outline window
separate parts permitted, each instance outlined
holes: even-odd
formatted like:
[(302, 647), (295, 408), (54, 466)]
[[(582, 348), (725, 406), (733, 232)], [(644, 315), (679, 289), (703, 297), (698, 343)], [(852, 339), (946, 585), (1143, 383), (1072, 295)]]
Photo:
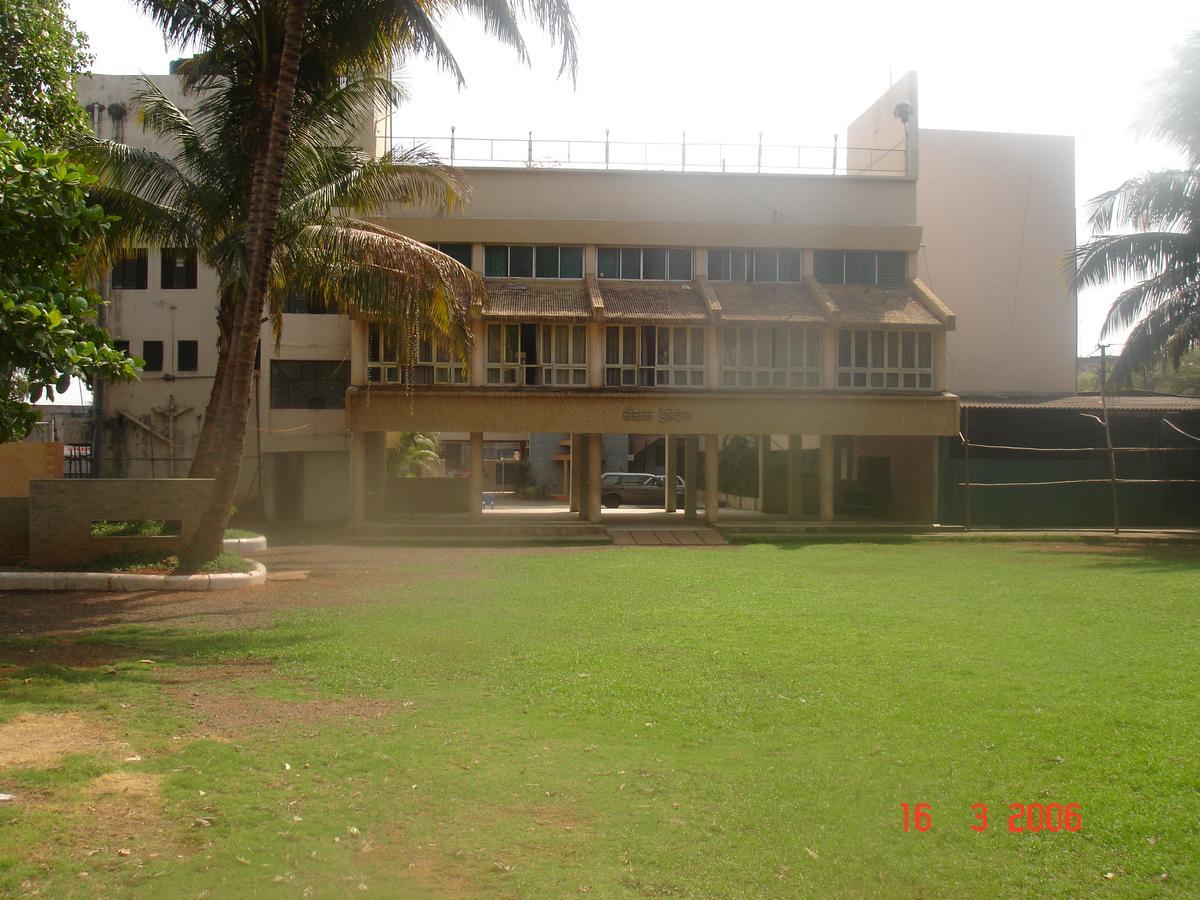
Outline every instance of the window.
[(179, 340), (177, 343), (177, 371), (188, 371), (193, 372), (198, 370), (198, 342), (194, 340)]
[(120, 352), (125, 353), (128, 357), (130, 349), (130, 342), (127, 340), (119, 339), (112, 342), (114, 349)]
[(605, 382), (608, 386), (704, 387), (705, 337), (703, 328), (636, 326), (607, 326), (606, 331)]
[(485, 361), (485, 384), (492, 385), (565, 386), (587, 386), (587, 351), (586, 326), (505, 322), (488, 324), (486, 334)]
[(350, 379), (350, 366), (348, 361), (342, 360), (326, 361), (272, 360), (270, 367), (270, 407), (276, 409), (342, 409), (345, 405), (345, 395)]
[(522, 277), (578, 279), (583, 277), (583, 248), (578, 246), (486, 245), (485, 250), (485, 277)]
[(769, 327), (722, 327), (721, 332), (721, 349), (722, 385), (728, 387), (751, 388), (770, 387), (812, 388), (821, 387), (821, 329), (783, 326)]
[(819, 250), (814, 252), (814, 274), (818, 281), (826, 284), (875, 285), (888, 288), (903, 287), (906, 283), (906, 260), (904, 252), (844, 251)]
[(691, 249), (652, 247), (647, 248), (633, 247), (600, 247), (598, 251), (598, 277), (612, 279), (659, 280), (687, 281), (693, 278), (693, 255)]
[(933, 387), (932, 358), (932, 333), (927, 331), (840, 329), (838, 333), (837, 387), (891, 389), (929, 389)]
[(428, 245), (436, 250), (449, 256), (468, 268), (472, 268), (472, 245), (468, 243), (433, 243)]
[(111, 278), (111, 289), (116, 290), (145, 290), (148, 286), (148, 252), (146, 248), (138, 248), (127, 252), (113, 267)]
[(195, 249), (177, 248), (163, 248), (161, 252), (161, 288), (166, 289), (195, 289), (197, 285), (197, 255)]
[(145, 363), (143, 367), (143, 371), (152, 372), (160, 372), (163, 368), (163, 341), (144, 341), (142, 345), (142, 357)]
[(586, 352), (586, 325), (539, 325), (540, 345), (541, 384), (587, 386)]
[(397, 334), (394, 330), (385, 329), (376, 324), (369, 324), (368, 329), (368, 356), (367, 375), (369, 383), (409, 383), (419, 385), (447, 385), (468, 383), (463, 364), (453, 360), (448, 348), (442, 343), (423, 338), (417, 342), (415, 358), (410, 361), (411, 365), (406, 367), (402, 362)]
[(798, 282), (803, 281), (803, 252), (799, 250), (754, 250), (719, 248), (708, 250), (708, 276), (711, 281)]
[(283, 313), (290, 314), (337, 315), (339, 310), (335, 299), (311, 295), (295, 290), (288, 290), (283, 300)]

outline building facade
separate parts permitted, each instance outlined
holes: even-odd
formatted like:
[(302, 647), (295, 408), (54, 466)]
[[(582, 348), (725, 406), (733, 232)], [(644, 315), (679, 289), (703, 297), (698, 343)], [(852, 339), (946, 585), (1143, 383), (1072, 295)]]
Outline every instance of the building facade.
[[(446, 474), (465, 480), (466, 511), (477, 512), (480, 492), (528, 484), (596, 520), (605, 501), (600, 474), (634, 468), (685, 476), (687, 511), (696, 516), (701, 486), (712, 487), (704, 515), (716, 519), (721, 454), (732, 436), (745, 436), (757, 446), (759, 508), (821, 519), (864, 513), (917, 523), (936, 519), (940, 439), (958, 434), (958, 389), (981, 385), (1047, 391), (1074, 374), (1074, 301), (1048, 257), (1070, 250), (1074, 237), (1063, 195), (1030, 183), (1029, 200), (1049, 205), (994, 216), (994, 230), (953, 227), (963, 174), (943, 157), (970, 151), (971, 142), (933, 136), (933, 154), (922, 152), (915, 77), (910, 73), (853, 124), (844, 166), (823, 172), (657, 170), (545, 165), (462, 167), (471, 201), (461, 214), (407, 208), (381, 210), (372, 220), (436, 247), (481, 274), (488, 300), (471, 311), (474, 345), (470, 360), (457, 360), (428, 342), (405, 367), (390, 336), (375, 323), (290, 300), (278, 346), (265, 326), (241, 487), (272, 518), (311, 520), (358, 518), (395, 511), (386, 454), (400, 432), (438, 432)], [(109, 331), (149, 364), (139, 383), (104, 387), (99, 471), (112, 475), (182, 475), (190, 463), (215, 365), (215, 279), (186, 249), (146, 247), (112, 273)], [(98, 75), (81, 83), (80, 95), (101, 137), (142, 138), (109, 110), (133, 94), (133, 79)], [(1060, 141), (1028, 148), (1029, 164), (995, 165), (978, 178), (1074, 180)], [(965, 378), (963, 367), (996, 343), (996, 304), (1009, 309), (1012, 348), (991, 381)], [(1015, 293), (999, 292), (997, 279), (970, 277), (985, 263), (1002, 267), (1016, 253)], [(1046, 329), (1033, 310), (1053, 303), (1055, 327)], [(931, 154), (941, 175), (925, 172)]]

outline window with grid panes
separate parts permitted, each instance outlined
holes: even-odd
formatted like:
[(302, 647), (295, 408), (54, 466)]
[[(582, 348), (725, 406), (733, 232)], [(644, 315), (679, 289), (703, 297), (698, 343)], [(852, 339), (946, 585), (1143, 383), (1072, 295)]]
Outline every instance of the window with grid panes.
[(708, 249), (708, 278), (715, 281), (782, 282), (799, 282), (803, 280), (803, 252), (799, 250), (755, 250), (724, 248)]
[(544, 324), (539, 326), (541, 384), (560, 386), (587, 386), (586, 346), (586, 325), (557, 325)]
[(485, 245), (485, 277), (523, 277), (557, 279), (579, 279), (583, 277), (583, 248), (578, 246)]
[(838, 333), (837, 387), (868, 389), (928, 389), (933, 388), (932, 331), (870, 329), (840, 329)]
[(704, 387), (705, 343), (704, 329), (684, 326), (663, 327), (627, 325), (606, 327), (605, 384), (614, 387)]
[(639, 247), (600, 247), (597, 251), (597, 277), (604, 279), (663, 280), (687, 281), (693, 278), (693, 256), (691, 248)]
[(903, 287), (906, 283), (906, 261), (904, 252), (820, 250), (814, 252), (814, 275), (819, 282), (826, 284), (866, 285), (890, 288)]
[(729, 326), (721, 328), (721, 353), (722, 385), (726, 387), (752, 388), (773, 387), (812, 388), (821, 387), (821, 329), (789, 326)]
[(660, 387), (704, 387), (704, 329), (679, 326), (654, 328), (655, 347), (654, 384)]
[(448, 348), (443, 343), (425, 339), (418, 341), (415, 351), (416, 356), (407, 367), (403, 362), (396, 333), (393, 329), (384, 329), (375, 323), (368, 326), (368, 348), (367, 375), (369, 383), (429, 385), (467, 384), (467, 378), (461, 362), (454, 361)]
[(454, 259), (467, 268), (471, 268), (472, 264), (472, 245), (468, 243), (446, 243), (433, 243), (429, 245), (434, 249)]

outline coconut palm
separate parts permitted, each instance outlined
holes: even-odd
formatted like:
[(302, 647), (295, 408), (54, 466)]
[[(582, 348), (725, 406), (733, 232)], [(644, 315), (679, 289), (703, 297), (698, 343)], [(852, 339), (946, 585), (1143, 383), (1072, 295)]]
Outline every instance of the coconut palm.
[(1075, 251), (1076, 286), (1100, 285), (1113, 281), (1137, 281), (1118, 295), (1107, 314), (1102, 334), (1103, 338), (1132, 326), (1113, 372), (1114, 382), (1127, 385), (1133, 376), (1166, 365), (1176, 370), (1184, 356), (1200, 343), (1200, 33), (1192, 34), (1176, 52), (1176, 65), (1161, 78), (1156, 105), (1141, 130), (1183, 152), (1185, 167), (1140, 175), (1091, 200), (1090, 222), (1095, 238)]
[(527, 57), (517, 20), (522, 14), (532, 19), (563, 46), (563, 69), (575, 70), (575, 28), (567, 0), (358, 0), (354, 4), (338, 0), (135, 0), (161, 24), (171, 41), (197, 43), (203, 52), (183, 73), (192, 86), (225, 86), (226, 91), (243, 90), (239, 132), (248, 149), (250, 186), (243, 247), (244, 295), (233, 311), (227, 366), (219, 400), (221, 458), (209, 504), (190, 544), (180, 553), (183, 565), (195, 565), (216, 555), (236, 487), (244, 442), (257, 328), (267, 294), (286, 161), (291, 149), (292, 118), (314, 96), (325, 94), (348, 73), (387, 71), (401, 52), (430, 55), (461, 78), (461, 71), (437, 29), (439, 20), (454, 12), (479, 16), (487, 32)]
[[(446, 343), (464, 359), (469, 341), (463, 298), (477, 298), (481, 289), (478, 278), (452, 259), (406, 237), (347, 216), (343, 211), (370, 212), (390, 203), (454, 208), (462, 190), (453, 174), (420, 149), (392, 152), (374, 160), (344, 140), (356, 107), (345, 98), (383, 89), (385, 85), (356, 82), (343, 85), (330, 97), (309, 106), (295, 124), (295, 150), (289, 155), (281, 195), (277, 248), (272, 258), (267, 307), (279, 339), (283, 300), (290, 290), (334, 302), (346, 311), (376, 319), (386, 326)], [(183, 112), (148, 78), (134, 98), (143, 125), (175, 149), (171, 158), (116, 142), (84, 138), (76, 142), (71, 154), (100, 177), (93, 194), (118, 219), (89, 262), (92, 269), (104, 271), (125, 247), (148, 244), (196, 247), (200, 258), (217, 272), (219, 287), (219, 348), (227, 352), (233, 316), (244, 296), (244, 243), (248, 193), (239, 161), (243, 156), (221, 113), (202, 102), (193, 117)], [(214, 477), (217, 466), (215, 426), (229, 353), (219, 352), (214, 387), (190, 477)]]

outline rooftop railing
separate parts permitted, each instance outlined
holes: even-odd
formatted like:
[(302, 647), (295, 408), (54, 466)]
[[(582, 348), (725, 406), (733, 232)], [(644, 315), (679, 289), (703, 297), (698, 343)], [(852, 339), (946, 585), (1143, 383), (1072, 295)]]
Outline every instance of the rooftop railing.
[(707, 172), (904, 177), (908, 170), (908, 154), (905, 145), (882, 148), (796, 145), (764, 144), (761, 133), (756, 144), (734, 143), (688, 142), (686, 132), (678, 142), (611, 140), (607, 130), (603, 140), (536, 139), (531, 131), (526, 138), (460, 137), (452, 126), (450, 136), (407, 136), (390, 138), (390, 147), (407, 149), (422, 147), (453, 166), (595, 170)]

